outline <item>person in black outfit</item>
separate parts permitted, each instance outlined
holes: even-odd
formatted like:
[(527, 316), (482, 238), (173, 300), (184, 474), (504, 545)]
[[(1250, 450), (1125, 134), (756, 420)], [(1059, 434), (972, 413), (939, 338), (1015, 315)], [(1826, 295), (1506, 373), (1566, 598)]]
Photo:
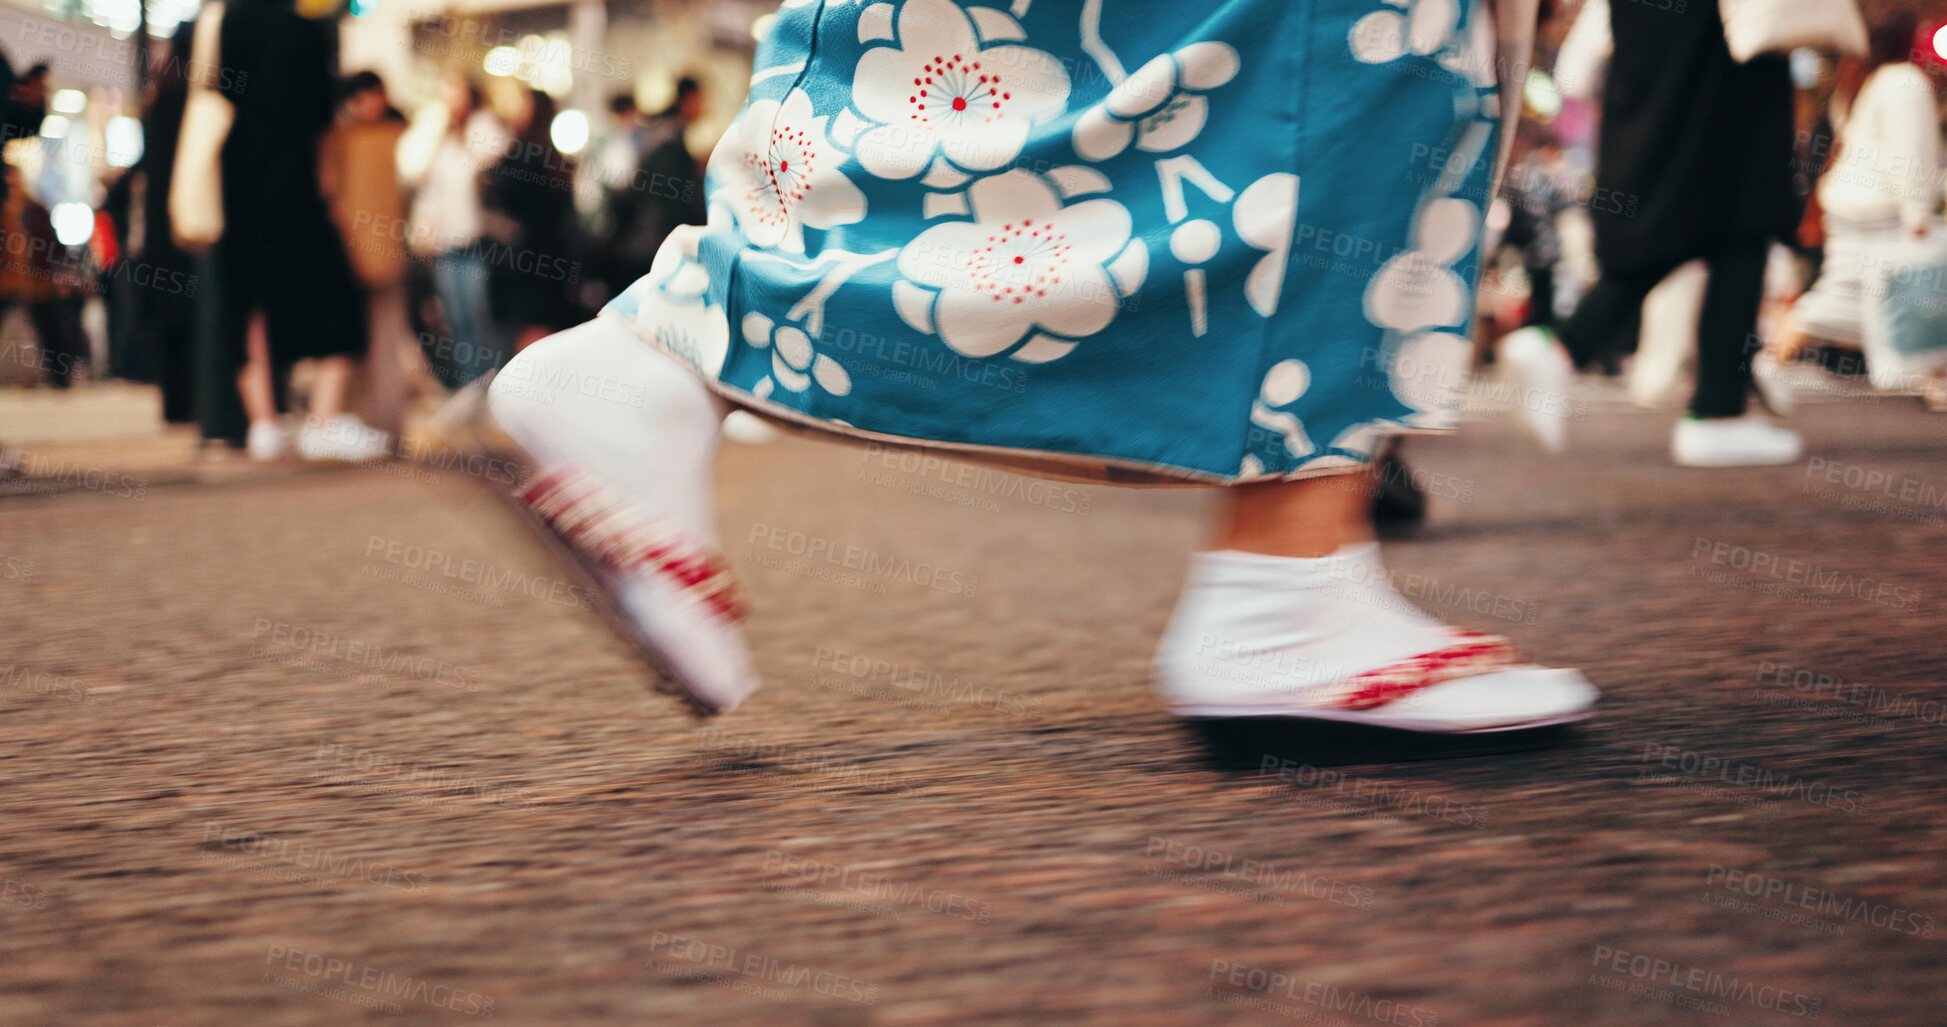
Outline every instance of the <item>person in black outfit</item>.
[[(1743, 417), (1752, 388), (1752, 361), (1768, 246), (1791, 235), (1798, 217), (1792, 182), (1793, 94), (1787, 58), (1768, 54), (1740, 65), (1729, 53), (1716, 3), (1694, 3), (1676, 10), (1652, 4), (1611, 4), (1614, 49), (1606, 79), (1594, 196), (1590, 206), (1602, 276), (1558, 332), (1577, 365), (1602, 363), (1629, 347), (1627, 332), (1648, 293), (1673, 270), (1694, 258), (1706, 261), (1710, 274), (1699, 325), (1696, 388), (1673, 449), (1679, 462), (1701, 465), (1791, 462), (1799, 455), (1796, 435)], [(1562, 378), (1535, 369), (1542, 360), (1527, 335), (1528, 353), (1510, 344), (1503, 353), (1528, 382), (1557, 388)]]
[[(13, 89), (17, 81), (17, 75), (11, 61), (4, 52), (0, 50), (0, 149), (13, 140), (21, 130), (16, 123), (16, 116), (12, 96)], [(6, 186), (0, 184), (0, 202), (4, 202)]]
[(194, 22), (181, 22), (170, 44), (173, 59), (159, 63), (152, 94), (143, 118), (143, 154), (121, 183), (129, 185), (131, 200), (128, 215), (128, 265), (141, 271), (141, 281), (128, 290), (130, 345), (139, 364), (161, 388), (165, 422), (190, 424), (196, 420), (194, 350), (197, 277), (195, 259), (176, 245), (167, 204), (189, 85), (187, 69)]
[(643, 128), (642, 158), (631, 179), (611, 191), (608, 203), (613, 224), (606, 265), (612, 291), (620, 292), (648, 273), (664, 240), (677, 226), (705, 224), (708, 210), (703, 190), (703, 168), (687, 147), (686, 131), (701, 116), (705, 102), (700, 82), (688, 76), (679, 81), (674, 102)]
[(293, 362), (302, 359), (322, 360), (310, 398), (310, 420), (297, 442), (300, 454), (333, 459), (332, 444), (352, 438), (343, 412), (353, 355), (365, 351), (365, 316), (343, 241), (330, 218), (319, 180), (319, 142), (334, 116), (333, 24), (301, 17), (290, 0), (236, 0), (226, 9), (221, 26), (221, 88), (235, 107), (235, 119), (222, 154), (222, 179), (225, 231), (216, 251), (233, 337), (247, 340), (238, 385), (251, 421), (252, 455), (264, 458), (280, 455), (284, 447), (277, 421), (276, 382)]
[(576, 214), (573, 204), (574, 163), (553, 144), (550, 132), (557, 110), (554, 99), (536, 89), (528, 91), (524, 113), (514, 126), (516, 133), (505, 155), (488, 169), (481, 196), (490, 238), (481, 245), (487, 246), (494, 316), (513, 329), (516, 351), (552, 333), (571, 327), (585, 317), (574, 300), (582, 267), (576, 255)]

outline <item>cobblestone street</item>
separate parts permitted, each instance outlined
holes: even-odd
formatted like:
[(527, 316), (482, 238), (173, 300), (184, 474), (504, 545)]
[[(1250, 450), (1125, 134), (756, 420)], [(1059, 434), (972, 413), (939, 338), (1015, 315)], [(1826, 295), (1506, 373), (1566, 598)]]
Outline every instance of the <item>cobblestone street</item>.
[[(731, 717), (700, 721), (664, 694), (490, 489), (491, 466), (396, 463), (361, 470), (234, 475), (217, 482), (89, 478), (0, 496), (0, 880), (0, 1023), (11, 1025), (714, 1024), (1754, 1024), (1939, 1025), (1947, 995), (1940, 917), (1947, 916), (1946, 422), (1907, 400), (1815, 404), (1796, 419), (1813, 460), (1795, 467), (1707, 472), (1669, 466), (1666, 418), (1601, 409), (1576, 424), (1569, 456), (1540, 458), (1506, 419), (1407, 447), (1435, 502), (1428, 527), (1388, 551), (1402, 592), (1441, 617), (1509, 635), (1539, 661), (1580, 667), (1606, 691), (1601, 715), (1550, 748), (1459, 761), (1373, 762), (1280, 751), (1253, 764), (1213, 759), (1151, 694), (1147, 663), (1200, 526), (1203, 494), (1080, 488), (796, 439), (724, 452), (723, 538), (755, 601), (750, 633), (767, 688)], [(873, 554), (861, 570), (820, 556), (851, 547)]]

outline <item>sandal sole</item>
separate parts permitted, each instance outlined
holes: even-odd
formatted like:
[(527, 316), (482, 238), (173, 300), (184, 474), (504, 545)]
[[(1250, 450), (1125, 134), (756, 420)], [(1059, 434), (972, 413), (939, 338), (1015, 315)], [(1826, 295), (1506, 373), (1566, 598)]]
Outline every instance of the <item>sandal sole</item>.
[(1567, 719), (1541, 724), (1467, 732), (1428, 732), (1317, 718), (1256, 716), (1221, 718), (1191, 717), (1182, 721), (1204, 749), (1206, 762), (1212, 769), (1263, 773), (1282, 763), (1317, 766), (1369, 765), (1492, 756), (1562, 746), (1576, 739), (1575, 724), (1585, 718)]

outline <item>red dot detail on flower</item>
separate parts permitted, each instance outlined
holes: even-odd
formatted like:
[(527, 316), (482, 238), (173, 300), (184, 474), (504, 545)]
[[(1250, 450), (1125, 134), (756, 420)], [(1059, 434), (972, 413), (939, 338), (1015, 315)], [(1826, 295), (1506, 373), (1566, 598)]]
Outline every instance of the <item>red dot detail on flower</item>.
[(957, 112), (966, 110), (967, 103), (964, 97), (955, 97), (951, 106)]

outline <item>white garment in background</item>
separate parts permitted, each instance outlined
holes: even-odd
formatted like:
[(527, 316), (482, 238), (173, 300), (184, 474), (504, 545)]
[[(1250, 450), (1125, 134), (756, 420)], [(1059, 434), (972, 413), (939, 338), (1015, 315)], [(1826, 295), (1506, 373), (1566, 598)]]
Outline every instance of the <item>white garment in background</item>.
[(423, 168), (402, 164), (407, 180), (418, 188), (411, 208), (409, 244), (415, 253), (430, 256), (466, 247), (484, 235), (484, 221), (481, 202), (481, 173), (505, 153), (512, 137), (504, 126), (489, 111), (474, 111), (459, 135), (443, 131)]
[(1869, 223), (1897, 217), (1905, 228), (1927, 224), (1938, 199), (1936, 174), (1940, 157), (1939, 114), (1928, 75), (1911, 63), (1887, 64), (1874, 71), (1860, 88), (1838, 132), (1839, 151), (1818, 184), (1818, 199), (1824, 213), (1846, 222)]

